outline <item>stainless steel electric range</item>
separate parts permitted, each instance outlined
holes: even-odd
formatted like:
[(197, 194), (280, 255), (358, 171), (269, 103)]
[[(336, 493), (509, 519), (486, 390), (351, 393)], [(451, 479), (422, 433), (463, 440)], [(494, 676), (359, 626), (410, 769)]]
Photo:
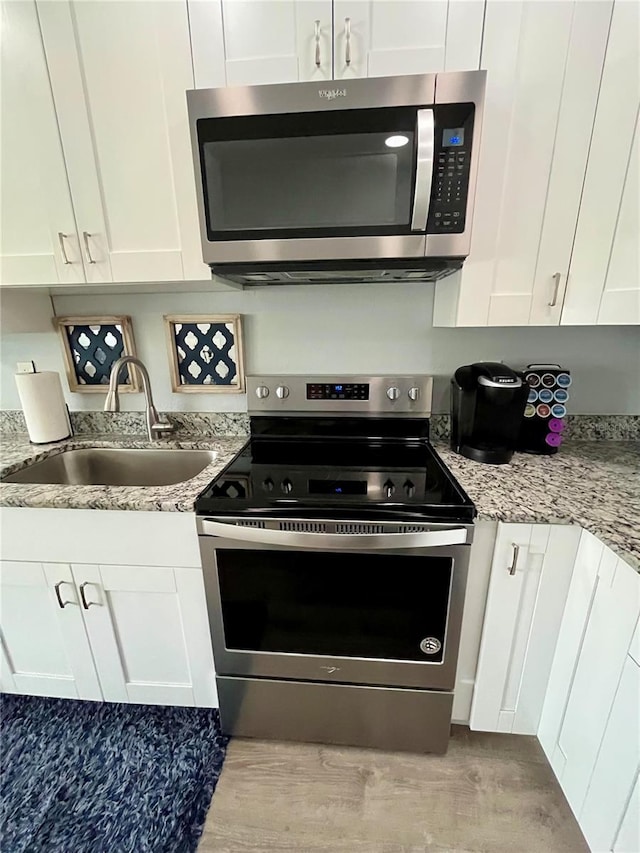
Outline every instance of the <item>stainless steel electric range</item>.
[(428, 442), (432, 379), (424, 376), (399, 377), (257, 376), (248, 378), (252, 435), (244, 448), (198, 498), (196, 507), (223, 729), (233, 735), (346, 744), (402, 750), (444, 752), (448, 742), (464, 598), (475, 507)]

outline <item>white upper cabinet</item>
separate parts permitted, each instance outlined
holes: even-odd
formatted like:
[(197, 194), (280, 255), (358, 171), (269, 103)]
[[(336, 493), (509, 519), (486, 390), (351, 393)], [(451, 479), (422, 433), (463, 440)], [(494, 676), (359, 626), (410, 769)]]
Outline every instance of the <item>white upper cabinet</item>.
[(43, 0), (37, 6), (88, 282), (209, 279), (209, 269), (202, 263), (185, 96), (185, 90), (194, 86), (186, 4), (172, 0), (165, 2), (47, 2)]
[(194, 59), (195, 81), (198, 88), (296, 82), (332, 79), (332, 0), (189, 0), (189, 9)]
[(612, 20), (578, 222), (562, 319), (562, 324), (620, 324), (640, 322), (640, 285), (638, 263), (640, 185), (638, 178), (638, 113), (640, 101), (640, 76), (638, 72), (640, 60), (640, 7), (637, 3), (617, 0)]
[(15, 0), (1, 4), (2, 25), (1, 64), (2, 96), (0, 103), (1, 162), (0, 171), (1, 222), (0, 241), (0, 283), (22, 285), (84, 282), (84, 273), (51, 90), (40, 33), (35, 3), (27, 0)]
[(488, 74), (471, 252), (460, 275), (436, 285), (435, 325), (483, 326), (498, 325), (559, 324), (599, 89), (613, 5), (611, 0), (589, 2), (558, 0), (540, 3), (487, 1), (481, 64)]
[(477, 69), (479, 64), (484, 8), (484, 0), (383, 0), (334, 0), (334, 76), (337, 80), (358, 77), (373, 77), (437, 72), (447, 70), (464, 70)]

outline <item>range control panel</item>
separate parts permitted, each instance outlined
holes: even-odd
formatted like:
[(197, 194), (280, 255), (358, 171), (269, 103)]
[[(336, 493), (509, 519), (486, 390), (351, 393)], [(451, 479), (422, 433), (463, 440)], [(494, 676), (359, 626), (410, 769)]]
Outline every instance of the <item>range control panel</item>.
[(432, 180), (432, 188), (427, 229), (428, 233), (462, 233), (465, 229), (465, 225), (471, 158), (471, 144), (473, 125), (473, 105), (449, 105), (438, 108), (434, 145), (434, 166)]
[(278, 375), (274, 376), (247, 376), (248, 412), (257, 414), (332, 413), (381, 415), (392, 414), (429, 416), (431, 411), (432, 389), (433, 378), (429, 376), (323, 376)]
[(369, 385), (366, 383), (343, 383), (313, 384), (307, 383), (307, 399), (312, 400), (369, 400)]

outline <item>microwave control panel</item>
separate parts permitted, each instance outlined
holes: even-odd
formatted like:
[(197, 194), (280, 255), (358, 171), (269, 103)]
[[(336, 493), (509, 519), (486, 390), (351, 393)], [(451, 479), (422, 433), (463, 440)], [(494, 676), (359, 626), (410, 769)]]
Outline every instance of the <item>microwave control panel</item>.
[(436, 124), (434, 144), (434, 162), (431, 197), (427, 227), (427, 232), (433, 234), (464, 232), (469, 181), (473, 122), (473, 108), (464, 116), (459, 112), (465, 105), (457, 106), (440, 107), (436, 114)]

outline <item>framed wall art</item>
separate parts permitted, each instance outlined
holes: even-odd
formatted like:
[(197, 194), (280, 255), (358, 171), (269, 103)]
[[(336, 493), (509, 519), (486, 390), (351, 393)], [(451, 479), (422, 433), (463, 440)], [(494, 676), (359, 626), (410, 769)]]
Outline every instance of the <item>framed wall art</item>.
[[(123, 355), (136, 355), (131, 322), (129, 316), (92, 316), (90, 317), (63, 317), (55, 319), (63, 350), (69, 387), (72, 392), (91, 392), (106, 393), (112, 366)], [(137, 371), (127, 369), (120, 372), (119, 387), (120, 392), (138, 392), (140, 389)]]
[(172, 388), (174, 392), (195, 392), (244, 393), (245, 385), (241, 320), (240, 315), (187, 316), (168, 315), (164, 317), (171, 371)]

